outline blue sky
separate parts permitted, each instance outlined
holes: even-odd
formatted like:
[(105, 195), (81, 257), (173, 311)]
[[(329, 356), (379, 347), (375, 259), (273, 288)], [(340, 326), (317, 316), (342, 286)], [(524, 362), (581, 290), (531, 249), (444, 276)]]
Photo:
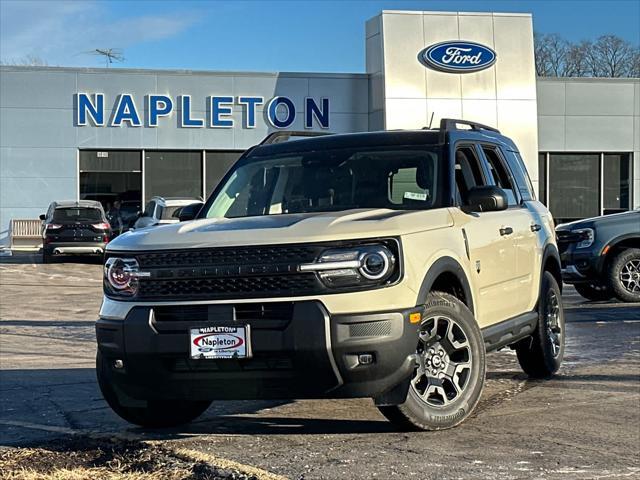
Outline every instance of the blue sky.
[(180, 1), (100, 1), (84, 0), (62, 1), (0, 0), (0, 59), (5, 62), (31, 55), (38, 56), (51, 65), (72, 66), (103, 66), (104, 62), (87, 52), (97, 48), (117, 47), (123, 49), (126, 61), (118, 66), (134, 68), (174, 68), (198, 70), (364, 72), (364, 22), (384, 9), (419, 10), (532, 12), (534, 17), (534, 30), (544, 33), (559, 33), (570, 40), (594, 38), (603, 34), (614, 33), (636, 44), (640, 45), (640, 0), (532, 0), (458, 1), (454, 0), (390, 1), (224, 1), (220, 0)]

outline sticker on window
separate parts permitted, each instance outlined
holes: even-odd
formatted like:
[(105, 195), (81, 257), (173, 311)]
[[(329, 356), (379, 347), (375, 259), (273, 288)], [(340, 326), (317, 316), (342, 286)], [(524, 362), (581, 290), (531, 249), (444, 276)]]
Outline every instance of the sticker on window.
[(428, 197), (428, 192), (423, 193), (411, 192), (405, 192), (403, 197), (405, 199), (421, 201), (427, 201)]

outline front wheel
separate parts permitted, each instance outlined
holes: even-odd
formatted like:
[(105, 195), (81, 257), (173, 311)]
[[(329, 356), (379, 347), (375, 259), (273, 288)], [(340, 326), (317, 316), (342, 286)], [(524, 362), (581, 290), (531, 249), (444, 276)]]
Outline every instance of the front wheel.
[(446, 293), (434, 292), (427, 297), (425, 313), (417, 333), (416, 365), (405, 402), (399, 405), (378, 407), (384, 416), (399, 427), (406, 430), (439, 430), (454, 427), (466, 419), (474, 409), (481, 395), (485, 378), (485, 348), (481, 332), (470, 310), (458, 299)]
[(563, 359), (565, 344), (565, 324), (561, 293), (557, 282), (552, 274), (544, 271), (538, 303), (538, 320), (536, 328), (532, 335), (518, 342), (515, 346), (518, 360), (525, 373), (532, 377), (539, 378), (546, 378), (557, 372)]
[(146, 407), (131, 407), (122, 405), (112, 385), (108, 375), (109, 369), (108, 361), (98, 352), (96, 359), (96, 370), (98, 383), (104, 398), (113, 411), (127, 422), (149, 428), (160, 428), (177, 426), (191, 422), (205, 412), (212, 402), (206, 401), (172, 400), (149, 400)]
[(611, 262), (609, 268), (609, 284), (616, 297), (622, 301), (629, 302), (640, 302), (640, 249), (636, 248), (629, 248), (619, 253)]

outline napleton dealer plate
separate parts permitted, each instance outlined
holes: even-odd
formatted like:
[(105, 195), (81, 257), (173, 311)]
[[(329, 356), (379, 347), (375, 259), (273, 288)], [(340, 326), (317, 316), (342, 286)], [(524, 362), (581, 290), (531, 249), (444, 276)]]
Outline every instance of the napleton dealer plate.
[(190, 328), (190, 357), (193, 359), (217, 359), (246, 358), (251, 357), (250, 338), (250, 327), (247, 325), (238, 327), (220, 326), (197, 328)]

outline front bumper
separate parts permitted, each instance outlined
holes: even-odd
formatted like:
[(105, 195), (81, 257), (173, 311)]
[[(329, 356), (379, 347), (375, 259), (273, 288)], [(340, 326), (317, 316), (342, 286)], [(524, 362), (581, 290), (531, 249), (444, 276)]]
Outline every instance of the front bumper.
[[(136, 306), (130, 309), (124, 320), (101, 317), (96, 324), (98, 348), (111, 366), (108, 376), (121, 402), (155, 399), (190, 399), (197, 400), (379, 397), (410, 378), (414, 368), (418, 325), (409, 323), (409, 314), (421, 310), (411, 309), (379, 313), (331, 315), (319, 300), (293, 302), (291, 315), (287, 318), (266, 320), (238, 319), (233, 304), (205, 305), (204, 315), (185, 318), (184, 314), (192, 305), (175, 305), (176, 311), (182, 312), (180, 318), (167, 321), (168, 317), (159, 315), (160, 309), (167, 307)], [(250, 325), (253, 357), (249, 359), (193, 360), (189, 358), (189, 328), (233, 324)], [(371, 355), (372, 363), (363, 364), (358, 361), (361, 354)], [(123, 360), (124, 368), (117, 369), (112, 366), (116, 359)]]

